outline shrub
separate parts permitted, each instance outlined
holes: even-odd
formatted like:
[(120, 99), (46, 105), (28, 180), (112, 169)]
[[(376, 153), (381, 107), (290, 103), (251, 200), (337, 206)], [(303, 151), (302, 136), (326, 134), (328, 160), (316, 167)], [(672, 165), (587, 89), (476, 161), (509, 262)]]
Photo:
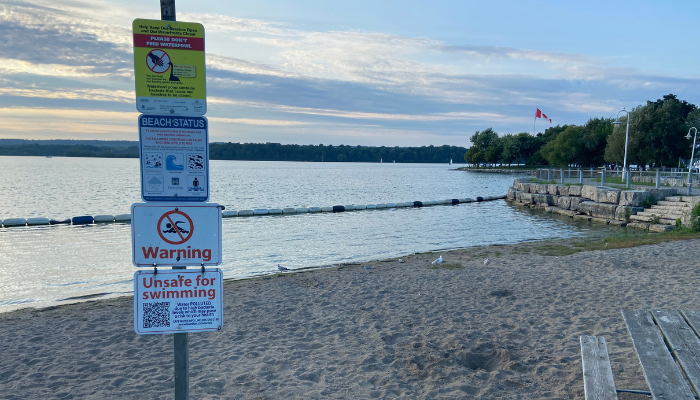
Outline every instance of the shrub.
[(651, 195), (645, 199), (642, 203), (642, 207), (646, 208), (650, 208), (652, 206), (657, 204), (657, 200), (655, 196), (653, 195)]
[(660, 217), (656, 215), (652, 215), (651, 223), (654, 224), (659, 224), (660, 222)]

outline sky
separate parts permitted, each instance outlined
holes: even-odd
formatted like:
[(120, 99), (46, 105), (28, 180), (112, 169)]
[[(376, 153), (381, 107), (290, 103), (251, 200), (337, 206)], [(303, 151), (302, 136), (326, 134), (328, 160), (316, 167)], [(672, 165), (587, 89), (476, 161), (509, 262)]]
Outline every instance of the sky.
[[(700, 104), (700, 53), (695, 52), (700, 1), (593, 1), (581, 2), (541, 1), (465, 1), (358, 0), (350, 2), (299, 0), (214, 1), (208, 0), (176, 0), (177, 21), (201, 23), (205, 27), (209, 132), (211, 142), (235, 142), (389, 146), (455, 145), (468, 147), (471, 134), (490, 127), (500, 133), (532, 132), (536, 106), (553, 120), (536, 122), (537, 132), (558, 124), (582, 124), (594, 117), (614, 117), (624, 107), (630, 109), (670, 93), (695, 104)], [(135, 101), (131, 23), (136, 18), (160, 19), (159, 0), (56, 0), (0, 1), (0, 138), (46, 139), (138, 140)]]

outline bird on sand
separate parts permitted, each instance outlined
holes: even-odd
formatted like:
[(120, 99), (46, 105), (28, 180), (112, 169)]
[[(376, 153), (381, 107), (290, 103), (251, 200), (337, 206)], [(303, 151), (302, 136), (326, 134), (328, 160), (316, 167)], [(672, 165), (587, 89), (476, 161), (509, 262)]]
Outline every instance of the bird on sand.
[(443, 262), (443, 259), (441, 255), (440, 257), (432, 262), (432, 264), (438, 264)]
[(288, 271), (290, 271), (290, 269), (284, 267), (280, 265), (282, 264), (278, 264), (278, 270), (283, 272)]
[(488, 257), (484, 262), (484, 265), (489, 265), (491, 261)]

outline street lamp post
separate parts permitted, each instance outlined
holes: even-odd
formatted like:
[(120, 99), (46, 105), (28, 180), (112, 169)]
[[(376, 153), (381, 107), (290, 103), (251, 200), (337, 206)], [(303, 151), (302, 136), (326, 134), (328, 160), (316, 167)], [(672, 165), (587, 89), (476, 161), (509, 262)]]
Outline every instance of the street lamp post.
[(625, 149), (623, 167), (623, 174), (626, 180), (626, 187), (629, 188), (630, 186), (630, 175), (627, 169), (627, 155), (628, 151), (629, 129), (629, 123), (630, 121), (629, 112), (624, 109), (619, 111), (617, 115), (617, 120), (612, 124), (617, 125), (621, 124), (619, 117), (620, 113), (625, 112), (627, 117), (627, 127), (626, 132)]
[(692, 164), (694, 156), (694, 152), (696, 144), (697, 133), (697, 129), (695, 127), (691, 127), (688, 132), (687, 136), (684, 138), (689, 139), (691, 138), (690, 132), (695, 129), (695, 133), (693, 139), (693, 143), (690, 162), (689, 163), (689, 169), (688, 186), (688, 190), (687, 194), (689, 195), (691, 194), (692, 180)]

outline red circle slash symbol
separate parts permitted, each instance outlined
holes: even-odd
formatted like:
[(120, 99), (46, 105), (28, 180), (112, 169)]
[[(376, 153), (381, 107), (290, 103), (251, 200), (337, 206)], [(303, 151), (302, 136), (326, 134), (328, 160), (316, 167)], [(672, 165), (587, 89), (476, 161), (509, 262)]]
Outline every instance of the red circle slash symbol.
[(162, 215), (158, 222), (157, 227), (159, 235), (165, 242), (174, 245), (179, 245), (188, 241), (192, 236), (194, 229), (192, 219), (185, 213), (181, 211), (169, 211)]
[(162, 50), (158, 49), (154, 49), (147, 54), (146, 61), (147, 65), (150, 70), (155, 73), (162, 73), (166, 72), (169, 68), (171, 62), (168, 54)]

